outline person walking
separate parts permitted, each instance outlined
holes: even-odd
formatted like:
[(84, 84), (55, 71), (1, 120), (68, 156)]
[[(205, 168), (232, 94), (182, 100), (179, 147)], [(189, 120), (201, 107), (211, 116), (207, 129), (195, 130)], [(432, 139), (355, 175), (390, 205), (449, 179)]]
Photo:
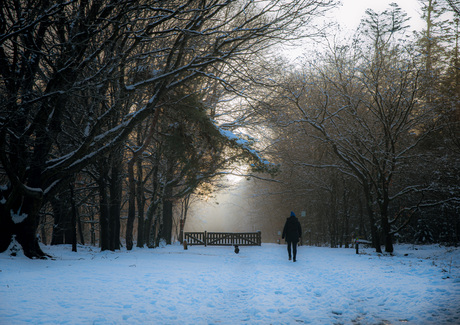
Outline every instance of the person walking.
[[(293, 261), (296, 262), (297, 248), (297, 244), (302, 233), (300, 223), (292, 210), (290, 216), (286, 221), (283, 231), (282, 235), (282, 239), (286, 239), (287, 244), (287, 248), (289, 259), (290, 261), (293, 256)], [(292, 247), (292, 256), (291, 253), (291, 245)]]

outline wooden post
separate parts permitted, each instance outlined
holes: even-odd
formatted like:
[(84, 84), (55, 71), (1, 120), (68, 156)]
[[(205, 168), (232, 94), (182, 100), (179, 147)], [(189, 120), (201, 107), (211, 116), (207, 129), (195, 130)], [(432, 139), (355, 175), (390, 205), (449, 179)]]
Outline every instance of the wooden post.
[(185, 221), (184, 219), (180, 219), (180, 224), (179, 241), (181, 243), (183, 243), (184, 239), (184, 225)]
[(359, 254), (359, 241), (357, 240), (355, 240), (355, 244), (356, 254)]

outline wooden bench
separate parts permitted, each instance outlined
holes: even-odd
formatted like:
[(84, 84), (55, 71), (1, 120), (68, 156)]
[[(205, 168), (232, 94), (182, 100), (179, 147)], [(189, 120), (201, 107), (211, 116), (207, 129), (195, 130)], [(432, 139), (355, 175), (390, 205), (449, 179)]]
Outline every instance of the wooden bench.
[(367, 240), (361, 239), (357, 239), (356, 238), (355, 243), (356, 254), (359, 254), (359, 244), (372, 245), (372, 242)]
[(202, 232), (184, 232), (184, 243), (185, 241), (184, 249), (188, 245), (221, 246), (261, 246), (261, 232), (230, 233), (226, 232), (209, 232), (206, 231)]

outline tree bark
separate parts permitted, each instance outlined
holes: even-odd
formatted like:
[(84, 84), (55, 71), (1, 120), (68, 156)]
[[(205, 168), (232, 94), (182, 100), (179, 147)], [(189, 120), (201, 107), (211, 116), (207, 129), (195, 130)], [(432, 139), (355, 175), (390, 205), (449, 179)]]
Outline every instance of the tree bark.
[(77, 252), (77, 235), (76, 231), (77, 225), (77, 210), (75, 202), (73, 187), (73, 184), (70, 184), (70, 198), (72, 210), (72, 216), (71, 220), (72, 230), (72, 250), (73, 252)]
[(110, 246), (110, 250), (119, 250), (121, 245), (120, 240), (120, 223), (121, 201), (122, 192), (121, 173), (121, 158), (116, 156), (112, 159), (112, 163), (110, 183), (110, 197), (109, 220), (109, 233), (110, 235), (109, 240)]
[(391, 229), (390, 225), (388, 221), (388, 217), (386, 216), (382, 216), (382, 226), (384, 234), (385, 246), (385, 252), (389, 253), (393, 253), (394, 249), (393, 244), (393, 238), (391, 233)]
[(144, 189), (143, 174), (142, 163), (139, 159), (137, 162), (137, 175), (138, 173), (137, 180), (138, 178), (137, 187), (137, 194), (136, 199), (137, 197), (138, 219), (138, 228), (137, 247), (144, 248), (145, 240), (145, 234), (144, 236), (145, 229), (145, 225), (144, 208), (145, 204)]
[(172, 241), (173, 220), (173, 203), (170, 199), (166, 199), (164, 202), (163, 207), (163, 225), (161, 235), (161, 239), (164, 239), (167, 245), (171, 245)]
[(100, 218), (99, 222), (100, 230), (100, 234), (99, 238), (101, 251), (110, 250), (110, 242), (109, 219), (109, 201), (107, 191), (107, 187), (106, 182), (107, 176), (105, 171), (101, 171), (102, 173), (98, 179), (100, 207)]
[(134, 156), (128, 163), (128, 215), (126, 233), (126, 244), (127, 250), (131, 250), (133, 247), (133, 234), (135, 215), (136, 212), (135, 207), (136, 190), (134, 174)]
[(13, 231), (12, 233), (15, 237), (18, 243), (22, 246), (23, 250), (25, 256), (31, 258), (38, 258), (42, 259), (50, 256), (44, 253), (40, 247), (38, 239), (36, 236), (36, 232), (38, 228), (38, 222), (39, 218), (38, 214), (41, 204), (40, 200), (35, 199), (26, 197), (22, 203), (21, 210), (22, 213), (26, 213), (27, 217), (21, 222), (16, 224), (15, 225), (13, 221)]
[(365, 192), (366, 204), (370, 226), (373, 247), (375, 248), (377, 253), (382, 253), (380, 239), (380, 235), (376, 225), (374, 211), (373, 212), (372, 202), (372, 198), (370, 192), (370, 190), (366, 185), (364, 191)]

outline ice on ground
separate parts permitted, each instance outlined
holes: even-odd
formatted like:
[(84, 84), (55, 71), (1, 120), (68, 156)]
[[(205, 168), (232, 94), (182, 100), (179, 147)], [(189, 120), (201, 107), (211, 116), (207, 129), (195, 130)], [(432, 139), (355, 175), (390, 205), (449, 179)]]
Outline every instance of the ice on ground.
[(6, 253), (0, 254), (0, 324), (265, 324), (460, 324), (460, 249), (435, 246), (396, 245), (395, 255), (376, 254), (370, 249), (361, 249), (362, 254), (356, 255), (354, 249), (337, 249), (304, 246), (299, 247), (297, 263), (288, 261), (285, 245), (264, 244), (260, 247), (240, 247), (240, 254), (235, 254), (232, 247), (212, 247), (192, 246), (186, 251), (179, 244), (156, 249), (135, 249), (131, 251), (101, 252), (95, 247), (79, 246), (77, 254), (72, 252), (70, 246), (44, 247), (45, 252), (55, 257), (55, 260), (30, 260), (20, 254), (13, 258)]

